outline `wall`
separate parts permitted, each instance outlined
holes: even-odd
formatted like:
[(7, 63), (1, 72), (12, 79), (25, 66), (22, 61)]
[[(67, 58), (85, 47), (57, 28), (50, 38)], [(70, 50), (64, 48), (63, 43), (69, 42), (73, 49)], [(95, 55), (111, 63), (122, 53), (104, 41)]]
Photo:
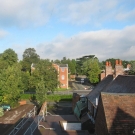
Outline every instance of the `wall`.
[(61, 88), (67, 88), (68, 90), (68, 67), (60, 67), (59, 70), (59, 80), (61, 84)]

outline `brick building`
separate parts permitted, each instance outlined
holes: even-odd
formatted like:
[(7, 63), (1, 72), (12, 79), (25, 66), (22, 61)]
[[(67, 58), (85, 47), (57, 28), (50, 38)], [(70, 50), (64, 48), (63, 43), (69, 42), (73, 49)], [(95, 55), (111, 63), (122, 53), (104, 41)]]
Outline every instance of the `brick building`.
[(53, 64), (53, 65), (58, 72), (58, 79), (60, 83), (60, 87), (63, 88), (69, 89), (68, 88), (68, 65), (67, 64), (63, 64), (57, 65), (58, 64)]
[(95, 126), (97, 135), (113, 135), (111, 134), (118, 135), (132, 135), (135, 128), (135, 76), (128, 76), (118, 75), (105, 89), (104, 88), (100, 94), (97, 109), (95, 120)]
[[(96, 135), (132, 135), (135, 130), (135, 76), (125, 75), (123, 75), (123, 69), (122, 62), (120, 61), (116, 61), (116, 63), (114, 71), (112, 70), (111, 63), (108, 62), (106, 63), (105, 76), (99, 84), (86, 96), (87, 100), (87, 109), (86, 113), (89, 119), (95, 126), (95, 131)], [(72, 100), (76, 103), (79, 98), (77, 96), (77, 100)], [(85, 119), (83, 115), (81, 119)]]

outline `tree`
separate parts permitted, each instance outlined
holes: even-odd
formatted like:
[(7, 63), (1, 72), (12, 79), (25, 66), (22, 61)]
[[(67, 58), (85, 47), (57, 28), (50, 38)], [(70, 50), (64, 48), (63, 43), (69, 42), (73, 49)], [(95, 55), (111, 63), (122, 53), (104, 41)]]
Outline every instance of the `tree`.
[(62, 64), (67, 64), (67, 60), (66, 57), (63, 57), (63, 59), (61, 61)]
[[(36, 91), (36, 97), (38, 101), (38, 102), (42, 103), (43, 100), (45, 100), (46, 95), (48, 91), (54, 92), (58, 86), (59, 85), (58, 78), (58, 74), (56, 70), (52, 65), (52, 63), (47, 60), (40, 60), (39, 63), (36, 64), (35, 69), (32, 73), (29, 80), (29, 84), (30, 88), (28, 89), (32, 89)], [(42, 97), (44, 99), (39, 99)]]
[(37, 65), (36, 68), (39, 72), (39, 75), (42, 76), (43, 79), (45, 83), (45, 87), (46, 87), (48, 91), (52, 91), (53, 92), (58, 86), (58, 82), (59, 84), (58, 79), (58, 75), (57, 71), (52, 65), (52, 63), (45, 60), (41, 60)]
[(23, 69), (27, 70), (25, 71), (30, 71), (31, 64), (34, 63), (35, 63), (35, 64), (39, 62), (40, 58), (41, 57), (37, 54), (35, 49), (33, 48), (29, 48), (25, 50), (23, 54), (23, 59), (22, 63)]
[(99, 81), (99, 75), (101, 72), (98, 61), (98, 59), (92, 59), (89, 66), (90, 70), (88, 72), (88, 77), (91, 83), (98, 83)]
[(14, 50), (10, 49), (8, 49), (4, 51), (1, 56), (1, 60), (5, 62), (2, 62), (6, 65), (12, 66), (13, 64), (17, 63), (18, 59), (18, 57)]
[(21, 88), (25, 93), (25, 91), (29, 91), (29, 89), (30, 85), (29, 87), (30, 74), (27, 70), (27, 72), (23, 72), (22, 70), (21, 75), (21, 81), (22, 85), (20, 86), (23, 88)]
[(21, 70), (20, 70), (21, 68), (19, 64), (17, 63), (18, 64), (14, 64), (11, 68), (10, 65), (7, 69), (3, 69), (3, 72), (1, 72), (0, 77), (1, 82), (0, 89), (0, 96), (2, 97), (1, 101), (2, 99), (2, 102), (6, 103), (10, 103), (11, 105), (11, 106), (17, 103), (20, 97), (20, 94), (22, 90), (21, 87), (22, 89), (21, 84)]
[(57, 64), (61, 64), (61, 61), (57, 59), (53, 61), (55, 62), (53, 63)]
[(133, 61), (130, 61), (131, 67), (129, 71), (129, 75), (135, 75), (135, 60), (131, 60)]
[(47, 93), (47, 88), (45, 86), (44, 80), (42, 77), (41, 79), (37, 85), (36, 86), (36, 98), (39, 104), (43, 104), (41, 103), (45, 102)]
[(74, 75), (76, 72), (76, 63), (74, 59), (70, 60), (69, 58), (68, 60), (67, 64), (68, 62), (68, 66), (70, 73), (70, 74)]

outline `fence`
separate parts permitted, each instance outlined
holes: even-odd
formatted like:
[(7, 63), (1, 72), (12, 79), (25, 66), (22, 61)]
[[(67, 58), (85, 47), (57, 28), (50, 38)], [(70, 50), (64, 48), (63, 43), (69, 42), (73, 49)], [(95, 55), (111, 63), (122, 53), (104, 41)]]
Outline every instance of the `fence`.
[(9, 134), (10, 135), (15, 135), (20, 131), (18, 130), (22, 129), (26, 122), (30, 120), (32, 116), (35, 116), (36, 110), (35, 112), (36, 105), (30, 112), (25, 115), (22, 119), (14, 128)]

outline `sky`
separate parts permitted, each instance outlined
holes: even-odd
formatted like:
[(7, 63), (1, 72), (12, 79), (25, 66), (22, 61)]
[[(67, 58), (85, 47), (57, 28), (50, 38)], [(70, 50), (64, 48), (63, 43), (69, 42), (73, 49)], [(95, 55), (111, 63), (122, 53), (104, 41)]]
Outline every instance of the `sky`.
[(14, 50), (18, 55), (19, 60), (21, 60), (24, 50), (30, 48), (34, 48), (39, 56), (43, 59), (47, 59), (54, 60), (58, 59), (60, 60), (64, 57), (68, 58), (73, 59), (79, 58), (86, 55), (94, 55), (101, 61), (105, 60), (109, 58), (119, 58), (123, 60), (135, 60), (135, 0), (0, 0), (0, 53), (3, 53), (5, 50), (10, 48)]

